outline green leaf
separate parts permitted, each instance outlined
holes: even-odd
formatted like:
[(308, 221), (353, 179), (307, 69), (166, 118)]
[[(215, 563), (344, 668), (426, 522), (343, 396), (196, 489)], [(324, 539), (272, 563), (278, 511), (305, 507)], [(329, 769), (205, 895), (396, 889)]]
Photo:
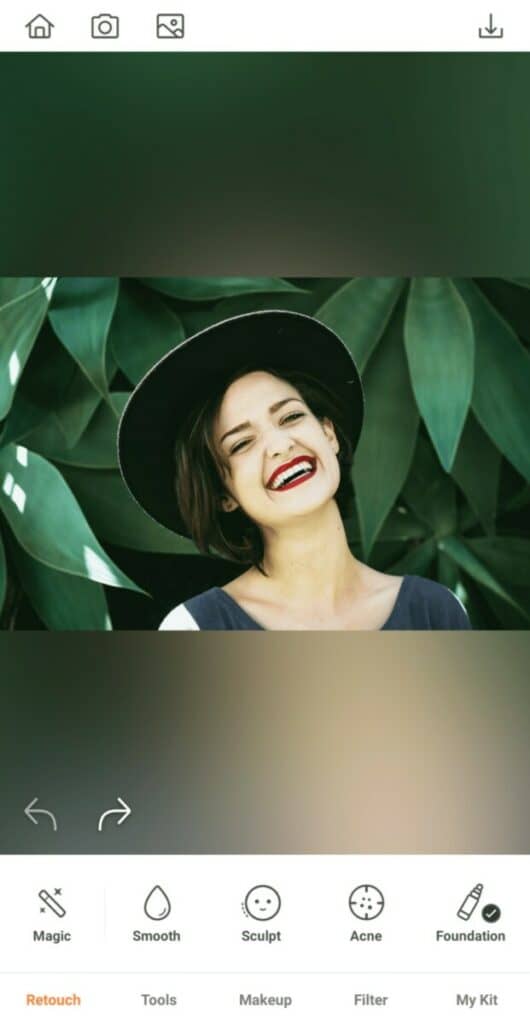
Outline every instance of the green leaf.
[(65, 466), (64, 475), (84, 510), (89, 521), (98, 534), (110, 543), (143, 551), (192, 554), (197, 554), (197, 550), (192, 542), (161, 526), (143, 511), (130, 495), (118, 472), (106, 471), (90, 471)]
[(181, 321), (153, 291), (130, 284), (121, 283), (117, 307), (110, 329), (108, 341), (118, 365), (132, 383), (136, 384), (158, 360), (184, 340), (185, 335)]
[[(491, 613), (488, 598), (493, 596), (490, 591), (479, 586), (468, 574), (464, 582), (461, 568), (455, 565), (455, 570), (461, 574), (460, 583), (458, 589), (458, 595), (465, 607), (472, 626), (473, 630), (483, 630), (500, 628)], [(501, 600), (494, 598), (505, 610), (512, 611), (511, 607)], [(525, 623), (523, 628), (527, 628)]]
[(400, 278), (356, 278), (340, 287), (314, 314), (317, 319), (335, 331), (349, 349), (360, 372), (364, 370), (369, 358), (384, 332), (404, 286), (404, 280)]
[(210, 322), (212, 323), (254, 311), (276, 309), (298, 312), (308, 315), (313, 314), (315, 306), (314, 297), (309, 291), (302, 293), (286, 293), (273, 296), (269, 293), (257, 295), (248, 295), (229, 297), (218, 302), (210, 312)]
[(444, 551), (438, 550), (437, 565), (438, 569), (437, 574), (437, 580), (449, 589), (455, 593), (460, 583), (460, 567), (454, 561), (450, 559)]
[(187, 301), (209, 301), (226, 297), (250, 293), (255, 294), (262, 292), (276, 293), (289, 292), (299, 292), (304, 290), (280, 278), (238, 277), (204, 277), (166, 278), (154, 277), (152, 278), (140, 278), (140, 281), (148, 287), (167, 295)]
[(0, 536), (0, 615), (2, 611), (7, 591), (7, 567), (4, 547), (1, 533)]
[(0, 447), (18, 440), (44, 420), (62, 399), (74, 374), (78, 372), (76, 365), (60, 343), (46, 320), (34, 345), (19, 383), (12, 406), (0, 436)]
[(415, 575), (426, 576), (435, 557), (436, 553), (436, 544), (433, 538), (429, 538), (422, 543), (415, 546), (389, 568), (387, 571), (394, 575)]
[(430, 443), (419, 433), (412, 467), (403, 492), (403, 499), (421, 520), (427, 524), (436, 537), (442, 537), (454, 533), (457, 520), (455, 486), (450, 476), (443, 471)]
[(366, 403), (365, 421), (359, 444), (354, 457), (353, 478), (364, 553), (368, 556), (374, 542), (406, 479), (413, 455), (419, 418), (411, 390), (401, 334), (401, 318), (394, 318), (372, 358), (363, 379)]
[(0, 506), (18, 542), (28, 554), (52, 568), (113, 586), (142, 591), (109, 558), (90, 528), (77, 502), (58, 469), (41, 457), (20, 445), (11, 445), (0, 451)]
[(409, 541), (413, 539), (424, 539), (426, 532), (425, 526), (404, 506), (400, 505), (398, 507), (391, 510), (383, 525), (378, 537), (378, 541), (400, 540)]
[(530, 479), (530, 357), (511, 328), (493, 308), (473, 283), (458, 279), (457, 286), (467, 305), (473, 319), (476, 347), (475, 383), (472, 400), (473, 410), (483, 428), (499, 449), (525, 479)]
[(469, 543), (455, 537), (447, 537), (439, 542), (439, 549), (445, 553), (470, 576), (478, 582), (481, 586), (495, 594), (512, 606), (530, 622), (530, 615), (488, 569), (484, 563), (474, 552), (470, 547)]
[(469, 413), (462, 435), (460, 444), (453, 467), (452, 474), (487, 533), (494, 533), (501, 462), (500, 452), (492, 443), (472, 413)]
[(113, 408), (102, 401), (77, 444), (72, 447), (67, 446), (55, 419), (51, 417), (36, 430), (26, 435), (24, 442), (30, 449), (56, 462), (93, 469), (118, 469), (117, 448), (117, 429), (119, 418), (129, 397), (129, 392), (111, 394)]
[(118, 296), (118, 278), (60, 278), (54, 292), (49, 314), (53, 328), (60, 340), (76, 361), (89, 380), (102, 396), (106, 397), (114, 368), (107, 358), (107, 339)]
[(182, 323), (186, 338), (191, 337), (200, 331), (219, 321), (219, 317), (216, 312), (216, 307), (206, 308), (198, 306), (196, 307), (189, 307), (185, 310), (179, 310), (179, 317)]
[(74, 447), (79, 441), (101, 401), (101, 395), (90, 383), (80, 369), (77, 367), (65, 391), (62, 401), (54, 406), (53, 414), (64, 437), (65, 443), (70, 447)]
[[(505, 630), (524, 630), (528, 629), (528, 617), (523, 614), (497, 597), (491, 591), (485, 590), (482, 593), (487, 604), (490, 608), (495, 616), (498, 624), (495, 628), (501, 628)], [(529, 604), (530, 592), (527, 592), (525, 601), (519, 600), (521, 607), (529, 608)]]
[(324, 278), (317, 278), (297, 279), (295, 282), (301, 287), (307, 288), (312, 301), (311, 313), (322, 307), (327, 300), (333, 296), (341, 287), (349, 282), (352, 279), (348, 277), (326, 277)]
[(44, 624), (51, 630), (110, 630), (112, 627), (103, 586), (80, 577), (60, 572), (45, 565), (30, 556), (18, 545), (12, 544), (13, 558), (23, 587), (33, 607)]
[(530, 288), (530, 278), (522, 277), (506, 277), (505, 280), (512, 283), (524, 288)]
[(0, 277), (0, 308), (18, 298), (23, 296), (32, 291), (43, 283), (41, 277)]
[[(46, 292), (40, 279), (29, 279), (37, 282), (26, 292), (19, 293), (15, 285), (15, 296), (0, 306), (0, 420), (6, 417), (12, 405), (18, 383), (44, 320), (48, 304)], [(4, 295), (7, 290), (4, 283)]]
[[(408, 509), (401, 505), (390, 511), (378, 535), (378, 542), (386, 542), (420, 540), (425, 539), (426, 527)], [(355, 511), (344, 523), (348, 541), (359, 542), (361, 538), (361, 534), (357, 512)]]
[(530, 587), (530, 539), (518, 537), (496, 537), (471, 539), (466, 540), (467, 545), (498, 579), (503, 580), (514, 586)]
[(474, 368), (474, 343), (472, 322), (463, 300), (450, 280), (441, 278), (415, 278), (411, 285), (405, 319), (405, 345), (415, 398), (442, 465), (447, 471), (451, 469), (472, 396)]
[[(407, 549), (403, 542), (397, 541), (385, 541), (381, 542), (378, 538), (374, 545), (370, 557), (370, 564), (376, 571), (387, 572), (388, 566), (394, 563), (403, 556)], [(357, 552), (352, 544), (351, 550), (355, 557), (362, 560), (363, 554), (361, 547)]]
[(505, 512), (518, 511), (524, 509), (526, 505), (530, 504), (530, 484), (526, 484), (519, 492), (514, 494), (503, 502), (502, 511)]
[(516, 285), (505, 280), (497, 278), (474, 279), (481, 292), (504, 320), (509, 323), (512, 329), (519, 337), (527, 342), (530, 341), (530, 290)]

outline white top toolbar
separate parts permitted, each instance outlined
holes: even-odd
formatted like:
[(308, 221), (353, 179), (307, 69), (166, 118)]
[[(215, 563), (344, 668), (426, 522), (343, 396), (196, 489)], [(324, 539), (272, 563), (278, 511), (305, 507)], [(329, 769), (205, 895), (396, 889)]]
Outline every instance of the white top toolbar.
[(362, 52), (393, 51), (461, 51), (465, 52), (526, 51), (530, 49), (530, 7), (505, 0), (495, 9), (481, 0), (446, 0), (443, 5), (427, 4), (422, 0), (380, 0), (364, 4), (346, 3), (342, 0), (328, 0), (324, 5), (313, 0), (271, 0), (258, 6), (245, 0), (117, 0), (40, 0), (30, 1), (4, 0), (0, 8), (0, 50), (15, 52), (92, 52), (269, 51)]

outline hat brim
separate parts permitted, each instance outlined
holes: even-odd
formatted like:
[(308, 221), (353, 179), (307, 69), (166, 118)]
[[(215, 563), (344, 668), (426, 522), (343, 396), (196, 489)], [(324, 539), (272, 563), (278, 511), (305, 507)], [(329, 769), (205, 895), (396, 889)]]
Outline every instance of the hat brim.
[(184, 536), (190, 534), (180, 517), (175, 492), (175, 443), (181, 426), (200, 403), (219, 393), (224, 383), (241, 369), (297, 370), (311, 374), (324, 383), (333, 391), (344, 409), (345, 419), (342, 426), (355, 449), (363, 421), (363, 394), (360, 378), (351, 354), (333, 330), (311, 317), (295, 312), (267, 310), (245, 314), (214, 324), (182, 342), (159, 361), (137, 385), (123, 411), (118, 430), (118, 456), (121, 473), (130, 492), (143, 509), (160, 524)]

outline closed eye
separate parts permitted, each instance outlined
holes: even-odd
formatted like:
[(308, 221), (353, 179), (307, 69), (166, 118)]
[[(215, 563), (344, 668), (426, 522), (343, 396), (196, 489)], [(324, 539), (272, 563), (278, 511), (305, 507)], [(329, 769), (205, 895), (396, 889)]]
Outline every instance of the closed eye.
[[(230, 448), (229, 455), (233, 455), (247, 448), (252, 442), (254, 438), (243, 438), (237, 442)], [(280, 419), (280, 425), (291, 423), (303, 418), (306, 414), (304, 411), (294, 411), (289, 413)]]
[(252, 439), (248, 438), (247, 439), (243, 439), (239, 441), (230, 449), (229, 454), (232, 455), (237, 453), (243, 449), (250, 444)]
[(298, 412), (293, 412), (288, 414), (280, 420), (280, 424), (282, 425), (286, 423), (292, 422), (301, 418), (305, 416), (305, 412), (296, 411)]

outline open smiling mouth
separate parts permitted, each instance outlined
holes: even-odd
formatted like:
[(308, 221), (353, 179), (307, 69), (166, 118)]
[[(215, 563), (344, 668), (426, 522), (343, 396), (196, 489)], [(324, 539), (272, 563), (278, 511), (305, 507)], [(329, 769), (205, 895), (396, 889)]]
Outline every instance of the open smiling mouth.
[(316, 458), (308, 456), (299, 456), (284, 464), (277, 468), (271, 476), (266, 484), (267, 488), (276, 491), (285, 491), (299, 485), (314, 476), (316, 472)]

